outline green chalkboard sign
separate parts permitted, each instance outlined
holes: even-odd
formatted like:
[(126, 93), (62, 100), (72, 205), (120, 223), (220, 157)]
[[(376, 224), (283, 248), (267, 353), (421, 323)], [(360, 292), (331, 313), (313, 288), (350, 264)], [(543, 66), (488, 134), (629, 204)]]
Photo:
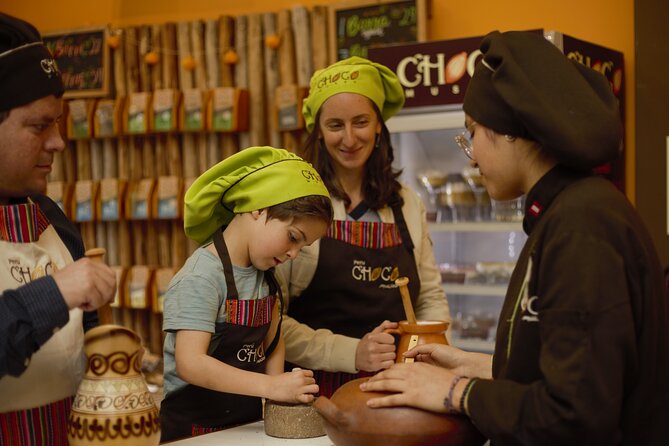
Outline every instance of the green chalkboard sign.
[(362, 2), (337, 4), (330, 6), (329, 24), (330, 28), (330, 55), (332, 61), (342, 60), (351, 56), (367, 57), (367, 49), (390, 44), (418, 42), (426, 40), (426, 0), (372, 1)]
[(65, 31), (44, 35), (43, 40), (53, 55), (60, 70), (65, 87), (65, 98), (98, 97), (106, 97), (109, 92), (109, 52), (106, 39), (107, 35), (107, 28), (101, 27), (100, 28), (84, 29)]

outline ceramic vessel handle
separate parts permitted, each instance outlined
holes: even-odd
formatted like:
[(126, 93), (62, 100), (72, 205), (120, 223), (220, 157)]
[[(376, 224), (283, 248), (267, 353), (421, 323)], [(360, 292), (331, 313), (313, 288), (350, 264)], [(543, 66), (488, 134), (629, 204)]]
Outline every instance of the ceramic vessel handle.
[(416, 323), (416, 319), (413, 308), (408, 288), (409, 279), (406, 277), (401, 277), (395, 280), (395, 284), (399, 287), (402, 300), (407, 320), (409, 323), (414, 324)]
[[(109, 303), (102, 305), (98, 310), (98, 315), (100, 324), (113, 324), (113, 315), (112, 310)], [(104, 255), (106, 254), (106, 250), (103, 248), (93, 248), (85, 251), (85, 256), (96, 262), (102, 263)]]

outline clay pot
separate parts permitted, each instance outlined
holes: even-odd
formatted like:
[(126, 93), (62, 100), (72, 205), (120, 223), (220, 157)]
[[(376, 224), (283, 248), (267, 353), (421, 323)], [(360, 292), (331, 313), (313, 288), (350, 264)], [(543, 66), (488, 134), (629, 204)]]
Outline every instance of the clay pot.
[(158, 445), (160, 440), (160, 428), (159, 411), (141, 373), (141, 363), (142, 349), (139, 337), (132, 331), (124, 327), (115, 325), (102, 325), (87, 332), (84, 339), (87, 362), (86, 371), (73, 402), (72, 409), (67, 422), (69, 444), (73, 446), (82, 445)]
[[(358, 386), (369, 378), (359, 378), (343, 385), (334, 393), (331, 399), (321, 396), (314, 403), (314, 408), (323, 417), (326, 433), (336, 446), (478, 446), (484, 443), (485, 439), (476, 429), (466, 416), (439, 414), (414, 408), (403, 407), (381, 408), (368, 408), (366, 403), (369, 399), (385, 395), (380, 392), (362, 392)], [(444, 333), (448, 327), (448, 323), (443, 321), (417, 321), (414, 325), (406, 321), (400, 321), (398, 330), (387, 330), (400, 335), (397, 352), (397, 362), (403, 362), (402, 353), (416, 345), (428, 343), (447, 343)]]

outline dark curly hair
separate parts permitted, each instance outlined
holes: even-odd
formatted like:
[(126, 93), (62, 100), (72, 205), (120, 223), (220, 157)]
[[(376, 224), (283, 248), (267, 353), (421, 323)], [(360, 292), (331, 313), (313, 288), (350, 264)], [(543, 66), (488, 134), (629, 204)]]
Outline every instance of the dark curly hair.
[[(372, 209), (377, 210), (387, 205), (394, 195), (398, 196), (401, 185), (397, 179), (403, 171), (393, 169), (392, 165), (394, 158), (390, 137), (390, 133), (376, 105), (370, 100), (378, 120), (381, 124), (381, 131), (377, 144), (365, 166), (363, 185), (363, 194), (364, 202)], [(332, 197), (343, 200), (347, 208), (352, 203), (336, 176), (332, 160), (322, 142), (319, 125), (320, 115), (320, 109), (316, 115), (315, 121), (317, 124), (314, 130), (308, 137), (303, 148), (302, 157), (313, 165), (321, 176)]]

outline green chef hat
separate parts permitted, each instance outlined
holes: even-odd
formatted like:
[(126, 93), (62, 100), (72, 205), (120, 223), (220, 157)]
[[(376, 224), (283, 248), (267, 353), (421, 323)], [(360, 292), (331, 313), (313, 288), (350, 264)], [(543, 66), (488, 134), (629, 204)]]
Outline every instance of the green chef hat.
[(556, 47), (538, 33), (513, 31), (502, 33), (495, 31), (484, 37), (481, 46), (482, 58), (477, 65), (465, 95), (463, 107), (465, 112), (476, 121), (498, 133), (527, 138), (536, 141), (562, 164), (576, 169), (587, 170), (614, 159), (620, 153), (623, 134), (618, 102), (612, 91), (609, 81), (600, 73), (569, 59)]
[(311, 165), (298, 156), (285, 150), (271, 147), (250, 147), (239, 152), (216, 164), (197, 178), (185, 194), (185, 209), (184, 224), (186, 236), (200, 243), (209, 240), (217, 229), (229, 223), (236, 214), (262, 209), (298, 198), (313, 195), (330, 196), (319, 175)]
[(360, 57), (355, 56), (340, 61), (316, 72), (311, 78), (309, 95), (303, 102), (303, 113), (307, 129), (310, 133), (314, 130), (316, 116), (321, 106), (329, 97), (342, 92), (356, 93), (365, 96), (374, 102), (380, 111), (384, 121), (396, 114), (402, 108), (405, 99), (402, 87), (395, 73), (385, 66)]

